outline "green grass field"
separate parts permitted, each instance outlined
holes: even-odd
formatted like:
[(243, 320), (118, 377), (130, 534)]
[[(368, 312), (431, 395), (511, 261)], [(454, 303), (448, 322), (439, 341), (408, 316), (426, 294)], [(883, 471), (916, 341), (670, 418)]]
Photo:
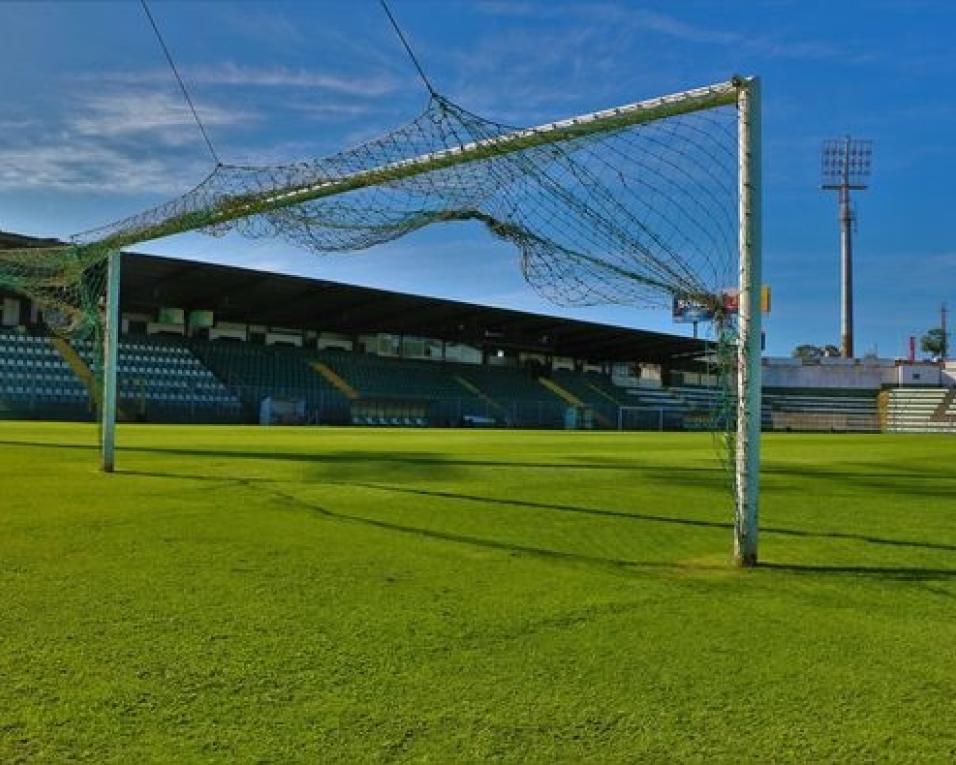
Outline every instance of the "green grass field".
[(93, 426), (0, 423), (0, 761), (477, 761), (791, 761), (850, 760), (953, 761), (956, 750), (956, 439), (927, 436), (766, 435), (760, 570), (732, 569), (729, 501), (710, 435), (122, 426), (117, 475), (98, 474)]

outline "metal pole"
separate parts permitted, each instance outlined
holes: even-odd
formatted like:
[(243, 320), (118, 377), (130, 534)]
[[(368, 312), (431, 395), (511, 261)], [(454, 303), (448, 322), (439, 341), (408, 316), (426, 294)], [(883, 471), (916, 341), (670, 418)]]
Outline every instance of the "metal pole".
[(109, 473), (114, 472), (115, 458), (115, 433), (117, 390), (117, 362), (120, 313), (119, 307), (120, 267), (121, 256), (119, 250), (112, 250), (107, 261), (108, 270), (105, 315), (102, 408), (102, 471)]
[(760, 301), (761, 273), (761, 165), (760, 85), (759, 78), (738, 81), (739, 201), (739, 333), (737, 355), (737, 421), (735, 467), (735, 492), (734, 556), (737, 566), (751, 567), (757, 564), (761, 404), (761, 324)]
[(839, 192), (841, 228), (841, 282), (842, 290), (841, 313), (841, 355), (845, 358), (854, 358), (853, 301), (852, 246), (852, 222), (853, 216), (850, 199), (850, 139), (848, 135), (845, 146), (844, 177)]

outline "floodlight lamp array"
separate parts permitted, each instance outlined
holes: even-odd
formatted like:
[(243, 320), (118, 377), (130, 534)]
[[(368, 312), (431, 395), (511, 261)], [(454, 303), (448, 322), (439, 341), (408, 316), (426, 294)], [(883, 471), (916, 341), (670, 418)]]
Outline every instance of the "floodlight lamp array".
[(872, 153), (872, 139), (855, 139), (848, 136), (843, 138), (824, 140), (822, 151), (822, 184), (824, 188), (834, 188), (843, 187), (865, 189), (871, 171)]

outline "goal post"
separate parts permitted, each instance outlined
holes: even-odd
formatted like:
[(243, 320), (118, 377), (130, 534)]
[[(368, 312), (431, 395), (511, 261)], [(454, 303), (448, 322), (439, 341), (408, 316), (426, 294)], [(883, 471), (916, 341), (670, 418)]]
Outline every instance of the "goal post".
[(761, 125), (760, 83), (758, 78), (751, 78), (741, 85), (738, 96), (739, 272), (739, 305), (737, 349), (737, 407), (734, 467), (735, 511), (734, 538), (734, 558), (737, 565), (743, 567), (756, 566), (758, 558), (758, 529), (760, 482), (761, 392), (761, 308), (760, 303), (762, 256)]
[(107, 280), (104, 319), (101, 406), (101, 467), (104, 472), (113, 473), (115, 466), (115, 441), (117, 406), (118, 339), (121, 320), (120, 307), (120, 271), (121, 255), (119, 250), (112, 250), (107, 260)]
[[(116, 409), (116, 336), (119, 320), (119, 249), (146, 241), (198, 229), (225, 230), (230, 223), (313, 204), (318, 200), (370, 189), (395, 189), (408, 182), (425, 184), (429, 172), (440, 178), (454, 168), (466, 173), (470, 163), (477, 166), (537, 151), (541, 164), (549, 161), (540, 150), (558, 143), (578, 144), (589, 137), (610, 136), (633, 127), (713, 109), (736, 106), (737, 202), (737, 237), (739, 308), (735, 367), (737, 403), (734, 437), (734, 558), (737, 565), (748, 567), (757, 563), (760, 451), (761, 318), (759, 301), (761, 273), (761, 168), (760, 85), (758, 77), (735, 77), (728, 81), (526, 129), (505, 131), (486, 137), (481, 133), (435, 150), (397, 155), (372, 166), (341, 164), (341, 172), (327, 173), (328, 164), (312, 172), (278, 172), (270, 182), (242, 174), (256, 169), (220, 166), (196, 189), (180, 198), (76, 238), (75, 251), (86, 260), (109, 260), (111, 267), (106, 312), (108, 318), (104, 385), (102, 450), (104, 470), (112, 471)], [(599, 223), (599, 233), (605, 237), (594, 250), (577, 252), (508, 221), (494, 219), (475, 205), (410, 216), (401, 225), (406, 232), (434, 221), (478, 219), (490, 224), (493, 233), (528, 247), (549, 248), (573, 267), (598, 268), (605, 279), (632, 280), (657, 290), (675, 290), (686, 272), (656, 266), (639, 272), (602, 258), (608, 242), (620, 234), (606, 218)], [(358, 245), (316, 242), (312, 247), (320, 252), (369, 246), (380, 241), (373, 237)], [(214, 183), (221, 172), (235, 173), (236, 189), (225, 191)], [(271, 225), (298, 226), (308, 234), (309, 220), (290, 215)], [(577, 200), (556, 193), (550, 176), (548, 190), (573, 207)], [(613, 196), (600, 198), (613, 212)], [(440, 109), (450, 108), (450, 103), (436, 96)], [(449, 183), (451, 195), (458, 187)], [(565, 271), (557, 268), (558, 280)]]

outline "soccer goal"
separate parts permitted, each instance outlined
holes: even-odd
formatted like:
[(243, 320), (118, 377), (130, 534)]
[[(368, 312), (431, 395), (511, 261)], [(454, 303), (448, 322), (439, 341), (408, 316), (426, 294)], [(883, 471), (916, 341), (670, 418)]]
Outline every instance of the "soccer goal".
[(757, 78), (736, 77), (728, 81), (520, 130), (476, 115), (433, 91), (424, 112), (410, 123), (378, 139), (328, 157), (286, 165), (242, 166), (219, 163), (204, 181), (182, 197), (106, 227), (76, 236), (71, 246), (0, 254), (0, 283), (33, 298), (61, 320), (65, 331), (97, 324), (99, 296), (106, 295), (103, 367), (102, 446), (103, 470), (112, 471), (114, 461), (120, 248), (196, 229), (218, 235), (232, 230), (249, 237), (281, 237), (319, 253), (361, 250), (435, 223), (473, 221), (517, 247), (523, 276), (541, 294), (563, 304), (670, 305), (677, 296), (721, 311), (727, 290), (739, 290), (733, 365), (726, 377), (735, 380), (737, 408), (733, 442), (735, 474), (735, 558), (742, 566), (756, 563), (759, 480), (760, 390), (760, 90)]

